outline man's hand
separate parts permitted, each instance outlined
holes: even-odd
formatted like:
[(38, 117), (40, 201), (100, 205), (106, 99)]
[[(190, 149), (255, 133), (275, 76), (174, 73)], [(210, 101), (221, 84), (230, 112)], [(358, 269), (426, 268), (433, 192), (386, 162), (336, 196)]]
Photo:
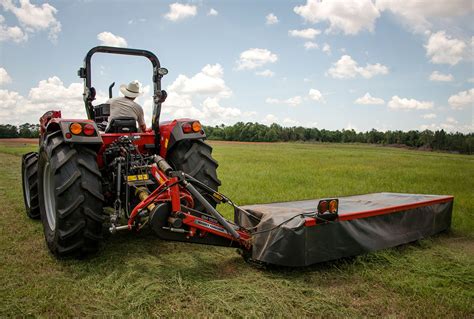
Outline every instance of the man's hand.
[(148, 133), (153, 131), (151, 127), (147, 128), (146, 128), (144, 132), (147, 132)]

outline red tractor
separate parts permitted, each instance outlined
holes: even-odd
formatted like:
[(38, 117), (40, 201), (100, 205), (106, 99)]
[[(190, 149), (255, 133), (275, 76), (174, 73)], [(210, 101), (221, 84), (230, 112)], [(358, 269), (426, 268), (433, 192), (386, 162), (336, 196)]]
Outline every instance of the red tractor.
[[(22, 164), (23, 192), (27, 215), (33, 219), (41, 219), (48, 248), (56, 257), (83, 256), (97, 251), (105, 232), (138, 231), (149, 226), (161, 239), (239, 248), (244, 258), (260, 263), (290, 266), (301, 266), (395, 246), (429, 236), (450, 228), (453, 203), (453, 196), (420, 195), (381, 193), (335, 198), (255, 205), (239, 207), (217, 190), (220, 184), (216, 171), (218, 165), (211, 155), (213, 149), (204, 142), (206, 136), (198, 120), (182, 119), (159, 123), (161, 107), (167, 95), (161, 88), (161, 80), (167, 71), (150, 51), (100, 46), (89, 51), (78, 73), (84, 80), (84, 100), (88, 119), (63, 119), (60, 111), (49, 111), (40, 118), (39, 152), (24, 154)], [(154, 105), (151, 132), (138, 132), (135, 118), (114, 118), (107, 124), (111, 106), (107, 104), (93, 105), (96, 93), (91, 84), (91, 59), (94, 53), (106, 53), (147, 57), (152, 64), (153, 98)], [(217, 203), (225, 203), (234, 207), (234, 222), (226, 220), (216, 209)]]
[[(161, 78), (168, 73), (153, 53), (142, 50), (99, 46), (90, 50), (84, 59), (84, 67), (80, 68), (78, 74), (84, 81), (84, 100), (88, 119), (63, 119), (60, 111), (49, 111), (41, 117), (39, 152), (24, 154), (22, 170), (24, 197), (27, 214), (30, 218), (42, 220), (47, 244), (53, 254), (59, 257), (72, 255), (76, 256), (96, 251), (103, 236), (103, 224), (112, 232), (124, 229), (138, 230), (148, 223), (162, 238), (215, 244), (230, 245), (229, 236), (207, 236), (206, 232), (221, 231), (218, 220), (210, 215), (198, 212), (215, 208), (217, 203), (224, 199), (216, 192), (220, 183), (216, 171), (218, 164), (212, 157), (212, 148), (204, 142), (206, 136), (199, 121), (186, 118), (160, 123), (161, 104), (165, 101), (167, 94), (161, 87)], [(116, 118), (105, 126), (110, 110), (109, 104), (93, 105), (96, 93), (91, 83), (91, 58), (96, 53), (106, 53), (146, 57), (152, 63), (153, 97), (154, 104), (152, 131), (139, 133), (135, 118)], [(196, 223), (185, 231), (182, 224), (188, 221)], [(183, 184), (185, 178), (189, 179), (189, 191)], [(166, 170), (160, 170), (158, 165), (165, 165)]]

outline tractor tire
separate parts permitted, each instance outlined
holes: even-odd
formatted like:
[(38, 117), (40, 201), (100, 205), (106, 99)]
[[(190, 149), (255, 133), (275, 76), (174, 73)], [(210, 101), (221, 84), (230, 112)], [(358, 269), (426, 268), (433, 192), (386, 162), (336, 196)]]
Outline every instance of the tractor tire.
[[(217, 191), (221, 183), (217, 176), (217, 171), (218, 163), (212, 156), (212, 147), (201, 140), (182, 140), (169, 151), (167, 158), (167, 160), (174, 169), (183, 171), (213, 189)], [(209, 202), (213, 207), (217, 207), (217, 202), (212, 196), (212, 195), (201, 189), (196, 184), (196, 187), (199, 191)], [(194, 209), (204, 212), (206, 211), (203, 205), (195, 200), (195, 204)]]
[(22, 156), (22, 182), (24, 202), (27, 215), (29, 218), (37, 220), (40, 219), (40, 214), (38, 198), (38, 152), (30, 152)]
[(103, 210), (102, 177), (97, 164), (95, 151), (83, 146), (65, 143), (62, 133), (58, 131), (47, 136), (40, 150), (39, 161), (39, 174), (38, 183), (40, 212), (47, 245), (52, 254), (59, 258), (71, 256), (81, 258), (98, 250), (102, 235), (102, 225), (105, 220)]

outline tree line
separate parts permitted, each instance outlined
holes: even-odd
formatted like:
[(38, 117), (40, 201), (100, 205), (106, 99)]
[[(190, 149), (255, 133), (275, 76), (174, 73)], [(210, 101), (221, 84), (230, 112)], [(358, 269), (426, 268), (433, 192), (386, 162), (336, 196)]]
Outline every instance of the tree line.
[(216, 140), (235, 141), (258, 142), (285, 142), (294, 141), (317, 142), (346, 143), (366, 143), (388, 145), (403, 145), (414, 148), (421, 148), (429, 150), (436, 150), (457, 152), (465, 154), (473, 154), (474, 150), (474, 133), (464, 134), (458, 132), (454, 133), (448, 133), (443, 130), (432, 131), (428, 130), (423, 131), (411, 130), (407, 132), (398, 130), (382, 132), (374, 129), (366, 132), (357, 132), (353, 130), (330, 130), (314, 128), (296, 127), (283, 127), (274, 123), (269, 126), (257, 123), (247, 123), (239, 122), (233, 125), (204, 126), (204, 129), (209, 139)]
[[(404, 145), (408, 147), (457, 152), (465, 154), (474, 154), (474, 133), (465, 134), (459, 133), (448, 133), (443, 130), (432, 131), (428, 130), (423, 131), (411, 130), (407, 132), (398, 130), (382, 132), (374, 129), (366, 132), (357, 132), (353, 130), (330, 130), (314, 128), (296, 127), (283, 127), (275, 123), (269, 126), (257, 123), (247, 123), (239, 122), (233, 125), (203, 126), (208, 138), (214, 140), (257, 142), (287, 142), (294, 141), (317, 142), (346, 143), (364, 143), (390, 145)], [(37, 138), (39, 134), (39, 125), (26, 123), (18, 126), (8, 124), (0, 126), (0, 138)]]
[(40, 128), (39, 124), (25, 123), (17, 126), (8, 124), (2, 125), (0, 123), (0, 138), (39, 138), (39, 128)]

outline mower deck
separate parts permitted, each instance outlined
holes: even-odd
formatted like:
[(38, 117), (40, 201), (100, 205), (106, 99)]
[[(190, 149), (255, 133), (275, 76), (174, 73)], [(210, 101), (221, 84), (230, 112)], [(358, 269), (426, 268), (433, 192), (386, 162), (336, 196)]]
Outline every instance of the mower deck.
[(389, 193), (376, 193), (339, 198), (339, 207), (338, 218), (333, 221), (323, 221), (314, 215), (319, 199), (243, 206), (250, 216), (238, 210), (235, 211), (235, 222), (243, 227), (252, 229), (252, 259), (266, 263), (287, 266), (305, 266), (321, 262), (347, 257), (396, 246), (418, 240), (446, 230), (450, 227), (453, 204), (453, 196), (424, 195)]

